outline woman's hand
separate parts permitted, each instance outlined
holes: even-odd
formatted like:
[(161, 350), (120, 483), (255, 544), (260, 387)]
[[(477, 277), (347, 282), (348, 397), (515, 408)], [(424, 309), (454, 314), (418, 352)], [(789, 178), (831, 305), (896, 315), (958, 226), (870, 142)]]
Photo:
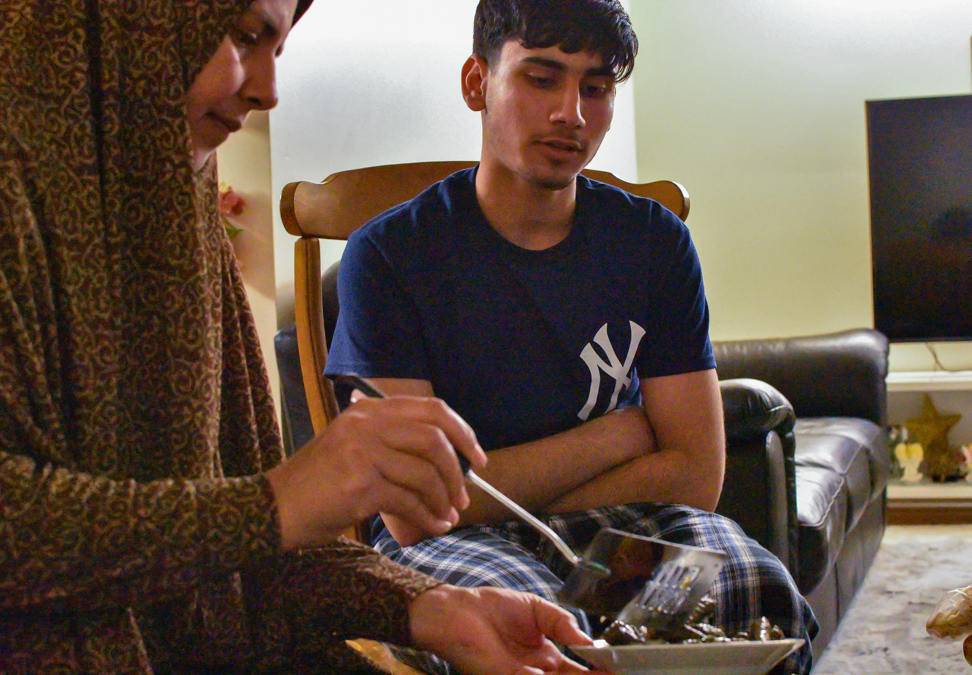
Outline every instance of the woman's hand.
[(312, 547), (334, 539), (340, 532), (381, 511), (392, 514), (417, 527), (438, 534), (448, 531), (458, 520), (458, 511), (468, 506), (469, 500), (456, 452), (462, 452), (474, 467), (485, 466), (486, 459), (471, 428), (440, 399), (399, 396), (385, 399), (360, 398), (334, 420), (327, 429), (288, 460), (266, 473), (276, 500), (281, 527), (282, 544), (285, 548)]
[(414, 645), (439, 655), (455, 667), (463, 675), (531, 675), (543, 673), (574, 673), (588, 670), (562, 654), (554, 643), (590, 645), (592, 640), (578, 629), (575, 618), (564, 610), (534, 595), (496, 588), (460, 588), (444, 585), (425, 592), (413, 600), (410, 609), (410, 624)]

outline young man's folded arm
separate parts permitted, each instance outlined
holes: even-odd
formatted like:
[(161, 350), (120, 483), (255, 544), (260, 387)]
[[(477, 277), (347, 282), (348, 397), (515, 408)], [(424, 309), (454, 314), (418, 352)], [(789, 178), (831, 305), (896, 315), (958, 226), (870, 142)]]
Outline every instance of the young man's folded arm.
[(678, 375), (643, 379), (641, 385), (643, 405), (655, 436), (656, 451), (639, 457), (603, 473), (550, 504), (546, 510), (550, 513), (577, 511), (601, 506), (643, 502), (676, 503), (712, 511), (716, 508), (721, 492), (725, 469), (725, 438), (721, 397), (715, 370), (705, 370)]
[[(655, 452), (654, 438), (644, 408), (628, 407), (607, 414), (568, 431), (525, 444), (489, 452), (489, 465), (476, 473), (530, 511), (541, 512), (549, 510), (549, 506), (600, 477), (640, 457)], [(509, 520), (512, 516), (508, 510), (487, 494), (470, 487), (471, 505), (461, 515), (461, 524), (477, 524)], [(428, 396), (434, 395), (431, 383), (422, 380), (380, 379), (373, 380), (385, 393)], [(384, 522), (399, 543), (413, 543), (427, 536), (387, 515)]]

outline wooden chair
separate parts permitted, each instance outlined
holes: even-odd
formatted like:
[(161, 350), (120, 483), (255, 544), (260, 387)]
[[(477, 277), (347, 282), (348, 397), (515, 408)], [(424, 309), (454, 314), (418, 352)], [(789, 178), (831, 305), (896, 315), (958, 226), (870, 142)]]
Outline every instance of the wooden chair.
[[(452, 161), (415, 163), (372, 167), (334, 173), (320, 183), (303, 181), (287, 184), (282, 191), (280, 210), (285, 230), (299, 238), (295, 245), (295, 320), (303, 383), (314, 433), (319, 435), (339, 411), (331, 382), (322, 374), (328, 357), (324, 326), (319, 239), (345, 240), (357, 229), (382, 212), (413, 197), (432, 184), (459, 170), (474, 166), (475, 162)], [(584, 176), (613, 185), (638, 196), (654, 199), (684, 220), (688, 215), (690, 203), (687, 191), (679, 184), (669, 181), (635, 184), (624, 182), (607, 171), (584, 170)]]
[[(335, 173), (320, 183), (302, 181), (287, 184), (282, 191), (280, 207), (282, 221), (287, 231), (299, 238), (295, 245), (295, 320), (302, 378), (314, 434), (320, 434), (339, 412), (332, 384), (323, 374), (327, 357), (319, 239), (345, 240), (357, 229), (382, 212), (413, 197), (432, 184), (459, 170), (473, 166), (476, 162), (427, 162), (372, 167)], [(639, 196), (652, 198), (668, 208), (684, 220), (689, 212), (689, 196), (681, 185), (667, 180), (640, 185), (627, 183), (606, 172), (588, 170), (583, 173), (593, 179), (613, 185)], [(424, 675), (419, 671), (398, 661), (385, 645), (368, 640), (355, 640), (348, 643), (378, 666), (393, 675)], [(367, 540), (362, 526), (346, 535), (361, 540)]]

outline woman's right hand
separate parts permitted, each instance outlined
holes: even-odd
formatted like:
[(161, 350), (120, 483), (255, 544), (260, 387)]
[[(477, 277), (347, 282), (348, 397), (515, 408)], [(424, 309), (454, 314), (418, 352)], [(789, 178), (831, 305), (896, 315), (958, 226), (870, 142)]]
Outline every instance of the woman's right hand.
[(470, 502), (456, 454), (460, 451), (477, 469), (485, 465), (486, 457), (469, 425), (440, 399), (408, 396), (394, 396), (386, 399), (360, 398), (334, 420), (323, 433), (304, 446), (299, 452), (267, 473), (277, 504), (283, 546), (288, 549), (317, 546), (332, 540), (343, 531), (380, 511), (391, 514), (419, 529), (438, 534), (448, 531), (458, 520), (458, 513)]

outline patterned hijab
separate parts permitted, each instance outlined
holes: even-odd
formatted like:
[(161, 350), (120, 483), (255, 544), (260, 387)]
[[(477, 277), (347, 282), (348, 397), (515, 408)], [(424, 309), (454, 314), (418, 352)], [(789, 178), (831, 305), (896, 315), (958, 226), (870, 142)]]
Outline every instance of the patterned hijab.
[(215, 162), (196, 175), (190, 167), (190, 138), (183, 103), (187, 88), (250, 0), (5, 0), (0, 8), (0, 163), (0, 277), (0, 453), (12, 451), (38, 461), (101, 475), (145, 481), (171, 477), (210, 478), (255, 473), (281, 460), (282, 452), (264, 364), (235, 259), (217, 215)]

